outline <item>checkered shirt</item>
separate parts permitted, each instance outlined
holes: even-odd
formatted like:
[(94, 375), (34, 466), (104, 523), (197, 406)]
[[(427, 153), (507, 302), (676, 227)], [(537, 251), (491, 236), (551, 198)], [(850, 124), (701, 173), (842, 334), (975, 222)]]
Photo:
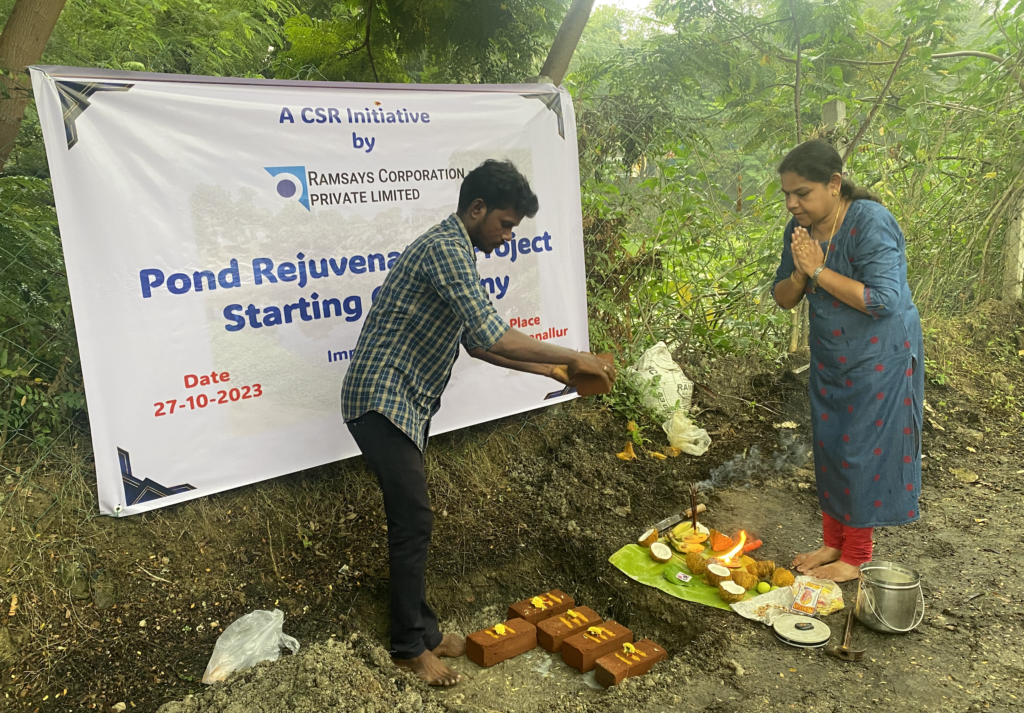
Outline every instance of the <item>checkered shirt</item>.
[(367, 316), (342, 387), (342, 415), (347, 423), (371, 410), (382, 413), (415, 442), (421, 451), (425, 450), (430, 418), (436, 413), (462, 343), (467, 349), (490, 348), (510, 328), (498, 315), (480, 281), (474, 249), (461, 220), (454, 214), (415, 240), (402, 254), (385, 280)]

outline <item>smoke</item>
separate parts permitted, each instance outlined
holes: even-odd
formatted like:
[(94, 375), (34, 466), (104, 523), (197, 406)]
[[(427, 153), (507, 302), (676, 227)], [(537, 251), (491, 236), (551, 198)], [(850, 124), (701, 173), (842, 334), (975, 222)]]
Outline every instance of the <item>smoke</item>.
[(775, 475), (787, 473), (804, 465), (811, 458), (811, 449), (794, 431), (780, 431), (778, 447), (765, 456), (760, 445), (754, 445), (718, 467), (711, 470), (707, 479), (698, 482), (698, 491), (708, 493), (716, 488), (731, 487), (750, 487), (752, 479), (756, 476), (762, 479)]

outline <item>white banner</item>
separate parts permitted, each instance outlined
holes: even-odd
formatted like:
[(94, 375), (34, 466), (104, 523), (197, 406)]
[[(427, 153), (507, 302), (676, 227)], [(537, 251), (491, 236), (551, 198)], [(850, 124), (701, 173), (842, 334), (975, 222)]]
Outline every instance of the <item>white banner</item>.
[[(500, 316), (528, 334), (579, 350), (588, 349), (585, 282), (575, 121), (569, 94), (548, 85), (454, 86), (374, 85), (211, 78), (38, 66), (31, 73), (51, 174), (71, 292), (94, 443), (100, 510), (106, 514), (133, 514), (359, 454), (340, 416), (340, 389), (366, 313), (395, 260), (409, 243), (455, 210), (462, 178), (486, 158), (511, 159), (527, 177), (540, 200), (540, 212), (517, 227), (514, 240), (488, 256), (478, 253), (478, 271)], [(431, 430), (435, 434), (572, 398), (556, 381), (485, 365), (462, 352)]]

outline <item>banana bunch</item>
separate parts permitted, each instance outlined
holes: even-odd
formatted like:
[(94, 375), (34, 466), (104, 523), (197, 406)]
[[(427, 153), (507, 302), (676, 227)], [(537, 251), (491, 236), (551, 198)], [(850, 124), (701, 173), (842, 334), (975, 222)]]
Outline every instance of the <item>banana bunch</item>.
[(677, 551), (684, 554), (692, 552), (697, 553), (704, 552), (704, 542), (709, 538), (709, 530), (699, 522), (695, 532), (692, 521), (684, 521), (671, 530), (667, 536), (670, 545)]

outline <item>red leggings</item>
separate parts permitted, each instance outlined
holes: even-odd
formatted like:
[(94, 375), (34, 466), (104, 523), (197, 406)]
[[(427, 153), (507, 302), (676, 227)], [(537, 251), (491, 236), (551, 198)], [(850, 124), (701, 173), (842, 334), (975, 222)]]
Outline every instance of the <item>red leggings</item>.
[(872, 560), (872, 542), (873, 528), (856, 528), (845, 525), (823, 512), (823, 529), (825, 546), (841, 551), (840, 561), (858, 567), (864, 563)]

